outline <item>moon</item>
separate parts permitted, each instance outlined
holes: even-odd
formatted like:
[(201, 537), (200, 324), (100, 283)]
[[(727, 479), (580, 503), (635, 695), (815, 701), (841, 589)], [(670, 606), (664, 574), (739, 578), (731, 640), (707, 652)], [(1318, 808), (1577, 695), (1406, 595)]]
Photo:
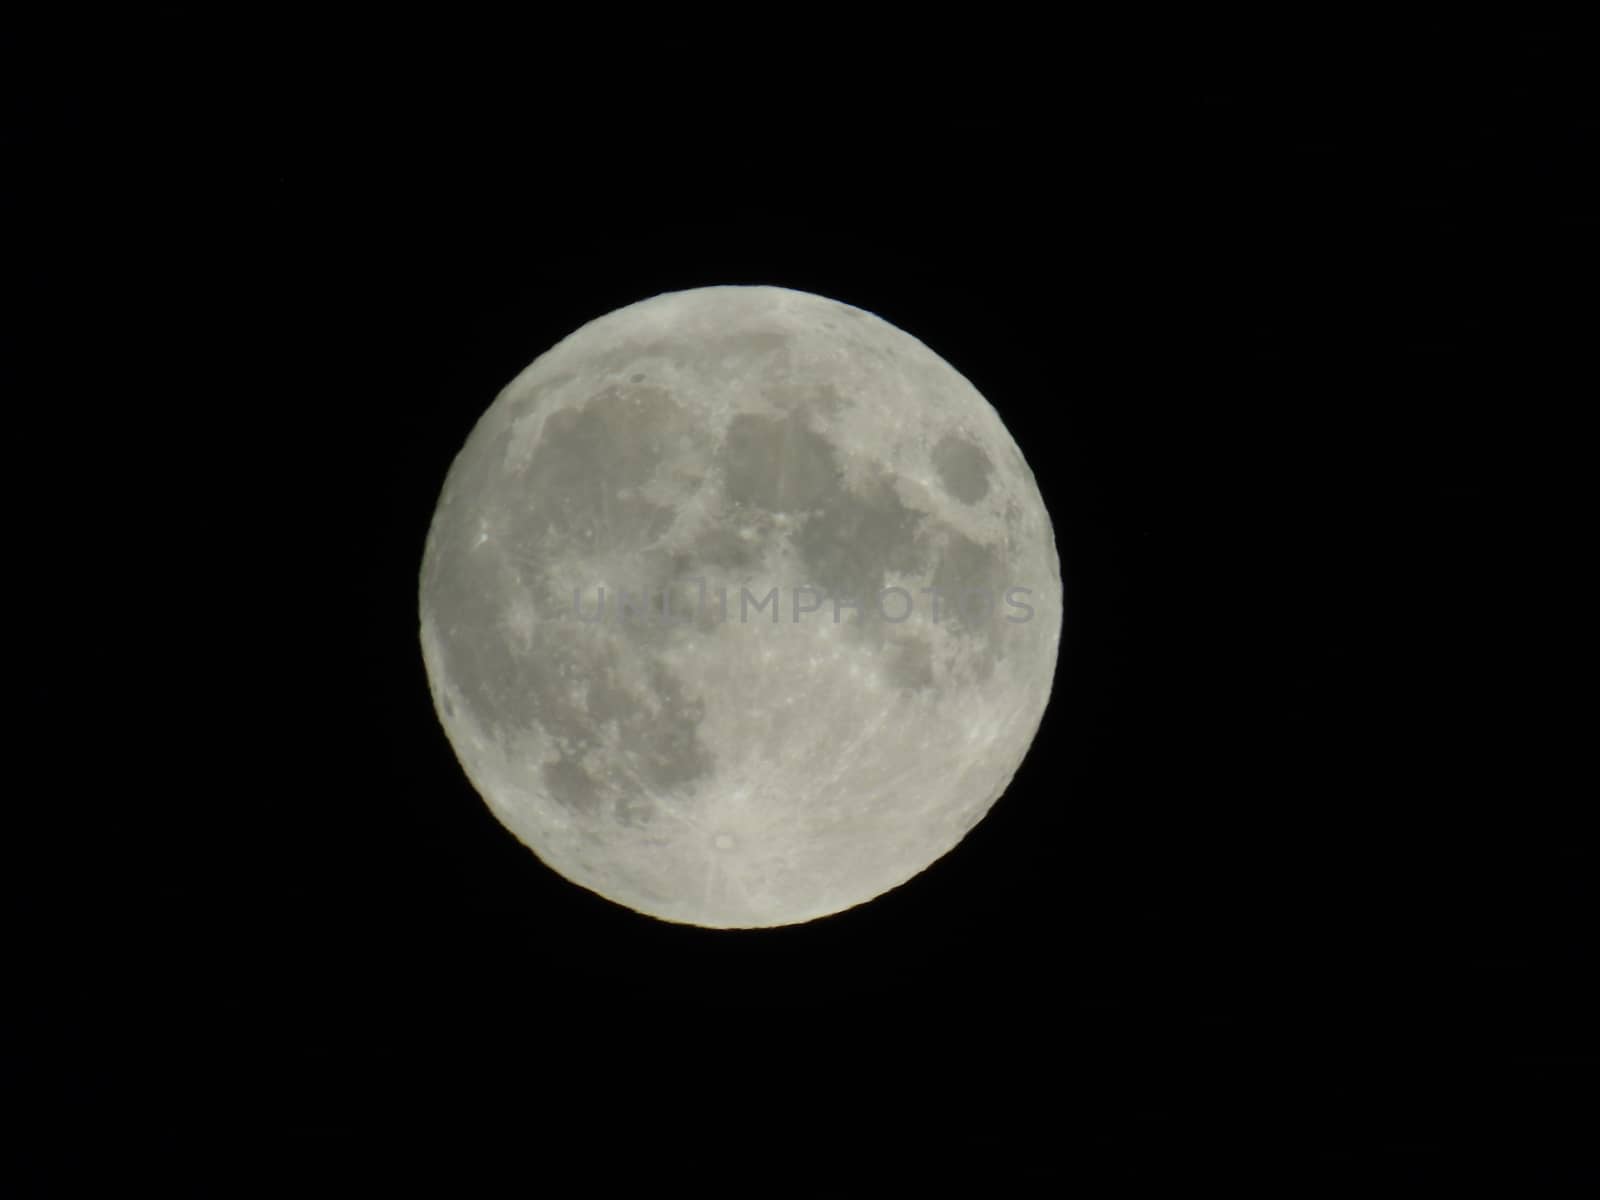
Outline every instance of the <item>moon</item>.
[(590, 321), (536, 359), (490, 403), (448, 471), (425, 543), (419, 585), (420, 643), (435, 709), (462, 768), (499, 821), (560, 876), (638, 913), (713, 929), (797, 924), (852, 908), (906, 882), (956, 846), (1005, 791), (1036, 735), (1051, 692), (1062, 619), (1061, 575), (1051, 524), (1028, 463), (993, 408), (962, 375), (917, 339), (864, 309), (779, 287), (724, 286), (660, 294)]

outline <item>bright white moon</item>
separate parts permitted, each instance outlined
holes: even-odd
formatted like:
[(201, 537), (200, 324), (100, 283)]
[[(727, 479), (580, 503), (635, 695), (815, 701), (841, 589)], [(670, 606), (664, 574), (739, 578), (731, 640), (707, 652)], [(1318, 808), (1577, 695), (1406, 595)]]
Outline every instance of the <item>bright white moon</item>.
[(916, 339), (869, 313), (819, 296), (771, 287), (714, 287), (657, 296), (591, 321), (544, 354), (504, 389), (480, 419), (449, 472), (428, 536), (420, 580), (421, 643), (436, 709), (463, 768), (501, 822), (563, 877), (645, 915), (710, 927), (763, 927), (799, 923), (856, 906), (908, 880), (955, 846), (1005, 790), (1036, 733), (1050, 693), (1061, 624), (1061, 582), (1050, 522), (1029, 467), (993, 409), (961, 375)]

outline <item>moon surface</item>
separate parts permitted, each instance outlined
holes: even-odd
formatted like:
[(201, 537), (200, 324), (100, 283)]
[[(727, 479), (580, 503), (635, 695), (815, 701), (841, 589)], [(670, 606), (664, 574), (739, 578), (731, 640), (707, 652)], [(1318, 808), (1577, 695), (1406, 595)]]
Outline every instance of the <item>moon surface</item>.
[(863, 903), (907, 881), (953, 848), (1003, 794), (1035, 736), (1050, 694), (1061, 628), (1061, 578), (1051, 525), (1029, 466), (994, 410), (965, 378), (918, 340), (868, 312), (823, 297), (780, 288), (728, 286), (661, 294), (591, 321), (539, 357), (496, 396), (451, 466), (428, 534), (420, 578), (420, 639), (435, 709), (464, 770), (499, 820), (559, 875), (632, 910), (665, 920), (721, 929), (801, 923)]

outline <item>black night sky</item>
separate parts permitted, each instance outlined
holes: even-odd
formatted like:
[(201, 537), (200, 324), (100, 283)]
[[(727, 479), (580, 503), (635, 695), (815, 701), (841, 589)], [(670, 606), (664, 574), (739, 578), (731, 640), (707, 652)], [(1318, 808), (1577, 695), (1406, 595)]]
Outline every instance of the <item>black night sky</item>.
[[(724, 1196), (1030, 1195), (1057, 1188), (1248, 1180), (1288, 1187), (1492, 1178), (1533, 1187), (1577, 1180), (1593, 1129), (1595, 844), (1579, 821), (1587, 790), (1541, 768), (1572, 726), (1534, 712), (1546, 621), (1530, 610), (1564, 441), (1543, 415), (1594, 390), (1562, 367), (1593, 327), (1571, 295), (1592, 290), (1594, 106), (1557, 30), (1348, 32), (1339, 43), (1272, 30), (946, 32), (924, 38), (643, 35), (625, 52), (554, 30), (458, 39), (429, 30), (228, 34), (167, 15), (129, 32), (149, 53), (123, 54), (110, 34), (42, 71), (33, 33), (15, 38), (6, 130), (15, 295), (38, 326), (15, 343), (44, 431), (13, 451), (53, 462), (50, 495), (94, 509), (93, 589), (61, 587), (55, 615), (100, 622), (96, 706), (59, 673), (45, 686), (74, 729), (25, 807), (50, 833), (19, 843), (11, 1048), (29, 1114), (19, 1195), (72, 1195), (100, 1176), (201, 1196), (425, 1185), (435, 1194), (629, 1194), (642, 1187)], [(1052, 706), (1014, 786), (952, 855), (873, 904), (797, 928), (730, 934), (653, 922), (562, 881), (503, 830), (468, 785), (434, 716), (416, 638), (416, 575), (446, 467), (493, 394), (534, 357), (584, 321), (658, 292), (718, 283), (767, 283), (821, 293), (875, 312), (937, 349), (994, 404), (1031, 463), (1057, 531), (1067, 614)]]

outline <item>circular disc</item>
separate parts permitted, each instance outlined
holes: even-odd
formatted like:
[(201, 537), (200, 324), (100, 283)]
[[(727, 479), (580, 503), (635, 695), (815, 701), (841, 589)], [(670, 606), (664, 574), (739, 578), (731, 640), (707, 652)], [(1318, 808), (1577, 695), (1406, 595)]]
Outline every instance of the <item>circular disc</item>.
[(952, 848), (1005, 790), (1036, 732), (1050, 693), (1061, 624), (1061, 583), (1051, 526), (1029, 467), (993, 409), (960, 374), (915, 338), (862, 310), (814, 295), (771, 287), (713, 287), (656, 296), (590, 322), (538, 358), (493, 400), (450, 469), (427, 539), (420, 584), (421, 643), (437, 713), (464, 769), (497, 817), (557, 873), (607, 898), (654, 917), (717, 928), (798, 923), (858, 905), (909, 879)]

